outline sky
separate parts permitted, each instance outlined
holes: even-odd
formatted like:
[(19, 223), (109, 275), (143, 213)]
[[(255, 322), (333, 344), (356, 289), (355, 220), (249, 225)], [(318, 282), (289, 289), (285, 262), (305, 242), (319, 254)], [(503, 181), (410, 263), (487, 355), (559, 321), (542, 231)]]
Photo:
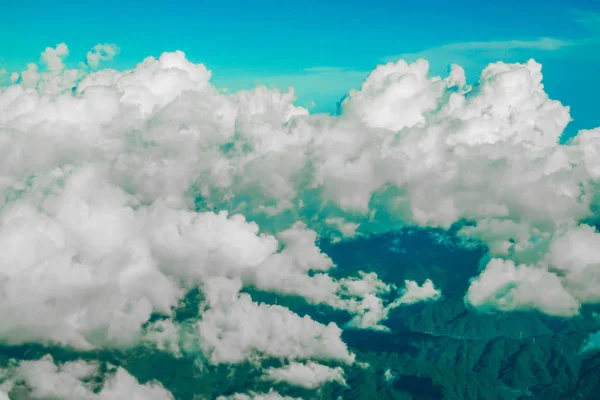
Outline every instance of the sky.
[[(146, 351), (173, 359), (186, 359), (207, 397), (237, 400), (253, 398), (282, 399), (299, 387), (310, 393), (331, 384), (346, 387), (345, 373), (353, 368), (377, 368), (342, 335), (346, 330), (396, 333), (389, 324), (394, 312), (422, 303), (446, 305), (451, 295), (465, 310), (458, 315), (532, 313), (563, 320), (591, 319), (589, 331), (600, 329), (600, 320), (591, 311), (600, 308), (600, 126), (597, 110), (600, 4), (553, 1), (437, 2), (391, 5), (381, 2), (272, 2), (164, 3), (109, 1), (93, 5), (81, 2), (28, 2), (27, 7), (5, 0), (2, 7), (0, 58), (0, 286), (0, 348), (37, 344), (46, 357), (27, 361), (27, 350), (8, 364), (0, 351), (0, 400), (27, 390), (32, 398), (122, 399), (139, 392), (141, 398), (173, 400), (168, 380), (153, 386), (128, 369), (113, 370), (95, 351)], [(451, 259), (436, 265), (405, 260), (420, 273), (399, 278), (395, 261), (372, 263), (366, 250), (364, 265), (345, 269), (329, 256), (323, 243), (342, 244), (403, 230), (409, 227), (432, 233), (430, 244), (481, 250), (478, 268), (457, 272)], [(201, 382), (204, 377), (223, 366), (253, 372), (232, 391)], [(439, 268), (463, 279), (459, 292), (449, 292)], [(598, 336), (581, 334), (582, 348), (596, 353)], [(253, 392), (276, 382), (262, 398)], [(101, 391), (91, 383), (97, 376), (105, 383)], [(73, 364), (58, 356), (66, 348)], [(284, 89), (293, 86), (298, 99)]]
[(432, 74), (444, 74), (451, 63), (459, 63), (465, 68), (469, 82), (475, 82), (482, 67), (493, 61), (523, 62), (532, 57), (542, 64), (546, 91), (553, 97), (572, 107), (573, 123), (566, 129), (572, 134), (579, 129), (596, 126), (598, 122), (594, 87), (588, 83), (600, 68), (600, 0), (501, 1), (481, 2), (472, 0), (415, 2), (369, 1), (310, 1), (299, 2), (226, 0), (215, 2), (200, 1), (154, 2), (107, 0), (99, 4), (72, 0), (33, 0), (24, 7), (18, 0), (4, 0), (0, 35), (11, 40), (0, 41), (0, 67), (12, 72), (22, 70), (28, 62), (35, 62), (43, 49), (64, 42), (69, 46), (70, 55), (65, 64), (80, 62), (88, 50), (97, 43), (113, 43), (120, 47), (120, 54), (104, 66), (120, 69), (131, 68), (149, 55), (157, 56), (166, 51), (182, 50), (191, 61), (204, 63), (213, 73), (212, 81), (216, 86), (233, 90), (248, 89), (259, 83), (284, 89), (294, 87), (299, 103), (315, 112), (333, 112), (339, 99), (351, 88), (357, 88), (375, 65), (402, 57), (411, 61), (419, 57), (429, 59)]

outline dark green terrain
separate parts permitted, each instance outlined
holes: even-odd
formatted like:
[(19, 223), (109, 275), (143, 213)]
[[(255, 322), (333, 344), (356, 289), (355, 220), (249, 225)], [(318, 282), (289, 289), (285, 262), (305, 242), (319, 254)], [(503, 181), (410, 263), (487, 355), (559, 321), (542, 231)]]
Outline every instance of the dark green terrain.
[[(359, 270), (376, 271), (383, 280), (401, 286), (405, 278), (421, 282), (429, 277), (444, 296), (438, 302), (423, 303), (396, 309), (386, 323), (392, 332), (345, 330), (343, 338), (361, 362), (368, 362), (369, 367), (354, 366), (346, 368), (347, 388), (337, 384), (328, 384), (317, 392), (294, 388), (281, 384), (274, 386), (281, 394), (309, 399), (405, 399), (421, 400), (452, 399), (461, 400), (478, 399), (493, 400), (540, 399), (545, 400), (600, 399), (600, 351), (580, 352), (590, 333), (600, 330), (600, 321), (594, 314), (597, 310), (586, 308), (579, 317), (567, 319), (552, 318), (538, 313), (484, 313), (468, 308), (463, 299), (471, 278), (477, 274), (485, 250), (477, 246), (467, 250), (455, 239), (436, 231), (407, 230), (399, 233), (335, 244), (321, 243), (322, 249), (331, 256), (338, 266), (335, 273), (341, 276), (350, 275)], [(218, 396), (253, 390), (259, 392), (267, 391), (272, 385), (260, 380), (261, 370), (248, 364), (212, 367), (192, 353), (177, 359), (165, 353), (142, 348), (122, 352), (110, 351), (83, 353), (35, 345), (0, 348), (0, 361), (6, 365), (10, 359), (35, 359), (49, 353), (59, 362), (80, 358), (101, 360), (110, 364), (123, 366), (143, 383), (152, 380), (158, 380), (178, 399), (213, 399)], [(334, 313), (326, 307), (314, 307), (294, 298), (276, 298), (271, 294), (250, 291), (256, 300), (284, 304), (301, 314), (308, 314), (324, 323), (333, 320), (342, 325), (350, 319), (345, 313)], [(194, 311), (199, 301), (199, 293), (188, 295), (189, 305), (178, 312), (178, 319), (195, 318)], [(14, 392), (12, 400), (28, 399), (27, 395)], [(279, 365), (279, 360), (271, 360), (271, 365)]]

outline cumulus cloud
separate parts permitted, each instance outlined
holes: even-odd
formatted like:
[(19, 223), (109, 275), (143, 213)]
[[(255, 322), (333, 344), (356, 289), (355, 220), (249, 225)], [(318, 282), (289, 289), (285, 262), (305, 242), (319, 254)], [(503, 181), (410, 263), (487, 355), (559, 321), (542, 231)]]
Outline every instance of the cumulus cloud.
[(583, 224), (560, 229), (539, 238), (536, 244), (530, 244), (530, 249), (523, 249), (524, 255), (517, 253), (514, 258), (521, 261), (532, 260), (533, 264), (518, 263), (514, 261), (495, 258), (490, 261), (481, 275), (473, 281), (467, 295), (467, 301), (476, 306), (491, 306), (506, 311), (520, 309), (535, 309), (551, 315), (562, 316), (577, 315), (582, 304), (597, 304), (600, 300), (598, 293), (600, 286), (600, 234), (591, 226)]
[[(258, 227), (239, 216), (187, 211), (166, 200), (158, 200), (150, 207), (141, 207), (138, 199), (109, 184), (100, 169), (82, 168), (74, 171), (56, 170), (19, 194), (22, 201), (10, 205), (0, 216), (0, 247), (7, 249), (0, 265), (3, 276), (3, 300), (0, 313), (4, 322), (0, 330), (3, 340), (13, 344), (32, 341), (64, 344), (86, 349), (101, 346), (132, 345), (143, 336), (165, 348), (172, 346), (173, 327), (166, 322), (156, 330), (143, 333), (142, 327), (154, 312), (168, 316), (186, 291), (196, 287), (203, 287), (207, 308), (198, 326), (204, 348), (215, 362), (240, 362), (255, 353), (277, 356), (330, 358), (351, 361), (352, 357), (339, 337), (341, 330), (334, 324), (326, 327), (307, 318), (301, 318), (284, 307), (260, 305), (252, 301), (248, 295), (237, 295), (243, 284), (281, 293), (305, 296), (309, 300), (354, 312), (363, 299), (371, 295), (368, 288), (357, 289), (361, 285), (385, 285), (372, 274), (363, 278), (350, 278), (337, 281), (323, 273), (308, 275), (309, 271), (327, 271), (333, 264), (315, 245), (316, 234), (302, 225), (295, 225), (278, 235), (285, 248), (279, 251), (280, 242), (271, 235), (258, 235)], [(240, 342), (240, 337), (249, 337), (250, 343)], [(306, 354), (297, 353), (299, 343)]]
[(47, 342), (69, 345), (85, 349), (105, 345), (109, 346), (134, 343), (140, 334), (142, 324), (148, 320), (152, 312), (169, 314), (183, 293), (174, 281), (161, 273), (149, 246), (139, 235), (142, 228), (129, 202), (134, 201), (129, 195), (102, 181), (101, 173), (92, 169), (81, 169), (65, 177), (65, 171), (57, 171), (46, 178), (51, 185), (32, 188), (32, 197), (37, 190), (56, 190), (55, 179), (65, 179), (63, 190), (55, 195), (50, 195), (43, 199), (44, 205), (35, 204), (35, 200), (16, 202), (4, 208), (0, 218), (0, 247), (5, 250), (0, 266), (2, 277), (2, 303), (0, 313), (4, 322), (0, 330), (0, 337), (8, 343)]
[(62, 71), (64, 67), (63, 58), (67, 56), (69, 51), (67, 45), (64, 43), (60, 43), (55, 48), (47, 47), (41, 55), (41, 60), (43, 64), (47, 67), (49, 71), (57, 73)]
[[(30, 361), (22, 361), (17, 365), (4, 372), (8, 379), (3, 385), (5, 389), (9, 387), (8, 392), (14, 399), (25, 398), (51, 398), (97, 400), (114, 400), (126, 398), (156, 400), (171, 400), (175, 398), (160, 383), (152, 382), (142, 385), (124, 369), (119, 367), (111, 367), (107, 375), (102, 374), (98, 364), (79, 360), (57, 365), (49, 354), (40, 360)], [(5, 398), (9, 398), (5, 392)]]
[(114, 44), (110, 44), (106, 43), (102, 44), (98, 43), (91, 50), (87, 52), (86, 57), (86, 61), (88, 66), (92, 68), (97, 68), (100, 62), (109, 61), (113, 59), (120, 51), (119, 47)]
[(511, 260), (504, 260), (495, 258), (490, 261), (483, 272), (472, 282), (467, 295), (467, 299), (473, 306), (506, 311), (536, 309), (549, 314), (559, 316), (572, 316), (578, 313), (580, 303), (567, 292), (562, 284), (561, 279), (555, 274), (542, 267), (521, 264), (517, 265)]
[[(348, 324), (349, 327), (364, 329), (370, 329), (386, 331), (390, 329), (381, 323), (386, 320), (393, 309), (401, 306), (414, 304), (419, 302), (440, 300), (441, 296), (441, 291), (436, 289), (432, 281), (428, 279), (420, 287), (416, 281), (405, 280), (405, 288), (401, 290), (401, 294), (393, 301), (385, 305), (379, 295), (390, 292), (391, 286), (381, 286), (376, 290), (371, 289), (366, 291), (373, 294), (369, 296), (365, 296), (365, 300), (358, 306), (359, 310), (354, 313), (356, 314)], [(360, 286), (366, 286), (361, 281)]]
[[(351, 363), (354, 358), (340, 338), (341, 330), (336, 324), (325, 325), (281, 307), (257, 303), (242, 289), (251, 288), (305, 298), (308, 303), (326, 305), (352, 313), (351, 326), (381, 330), (391, 308), (441, 296), (431, 281), (408, 283), (396, 300), (384, 301), (397, 288), (372, 274), (332, 278), (333, 263), (317, 246), (318, 237), (344, 238), (390, 230), (407, 225), (449, 227), (460, 221), (470, 221), (459, 232), (464, 237), (481, 241), (489, 247), (490, 262), (472, 283), (466, 298), (474, 306), (505, 311), (535, 309), (554, 315), (576, 315), (581, 304), (598, 304), (598, 232), (581, 223), (598, 203), (600, 141), (599, 130), (584, 131), (567, 145), (558, 142), (570, 119), (569, 108), (548, 97), (542, 83), (541, 65), (532, 60), (524, 64), (493, 63), (484, 69), (476, 86), (466, 85), (463, 69), (455, 65), (447, 78), (430, 76), (427, 61), (389, 63), (375, 68), (359, 90), (348, 93), (339, 116), (313, 115), (295, 105), (293, 91), (282, 93), (261, 87), (226, 95), (210, 84), (211, 72), (177, 52), (147, 58), (130, 71), (66, 69), (62, 61), (69, 49), (61, 44), (42, 53), (46, 71), (31, 63), (14, 84), (0, 89), (0, 228), (1, 337), (3, 341), (57, 343), (86, 349), (107, 346), (128, 346), (145, 340), (167, 351), (178, 352), (178, 325), (168, 319), (187, 291), (199, 288), (205, 299), (193, 324), (202, 351), (213, 364), (277, 357), (292, 360), (334, 360)], [(104, 47), (93, 50), (90, 66), (110, 53)], [(155, 313), (167, 321), (144, 328)]]
[(384, 380), (389, 383), (390, 382), (391, 382), (396, 379), (396, 374), (393, 373), (390, 369), (386, 369), (384, 373)]
[(229, 396), (221, 396), (216, 400), (297, 400), (299, 399), (287, 396), (283, 396), (278, 393), (272, 389), (266, 393), (260, 393), (252, 392), (245, 394), (240, 393)]
[(402, 295), (396, 302), (399, 304), (413, 304), (419, 302), (433, 300), (438, 300), (441, 296), (441, 291), (435, 288), (433, 282), (428, 278), (420, 287), (417, 282), (408, 280), (405, 281), (405, 287), (404, 291)]
[(284, 367), (278, 368), (270, 368), (266, 370), (263, 379), (275, 382), (284, 382), (296, 386), (303, 387), (307, 389), (316, 389), (329, 382), (336, 382), (341, 385), (346, 385), (343, 368), (339, 367), (333, 368), (312, 362), (309, 362), (305, 364), (293, 362)]
[(201, 345), (213, 363), (236, 362), (247, 360), (254, 360), (258, 357), (265, 356), (279, 358), (300, 359), (335, 360), (347, 363), (353, 363), (355, 356), (349, 352), (346, 345), (341, 339), (341, 329), (335, 324), (323, 325), (306, 316), (302, 317), (281, 306), (261, 304), (252, 301), (248, 294), (238, 294), (241, 287), (240, 282), (219, 277), (208, 280), (205, 290), (208, 308), (197, 326)]

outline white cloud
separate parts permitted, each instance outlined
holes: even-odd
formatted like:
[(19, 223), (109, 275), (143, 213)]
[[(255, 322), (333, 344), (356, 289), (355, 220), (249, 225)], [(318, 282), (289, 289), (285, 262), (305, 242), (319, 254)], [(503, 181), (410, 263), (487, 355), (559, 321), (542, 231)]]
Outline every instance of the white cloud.
[(546, 269), (534, 266), (521, 264), (516, 266), (512, 260), (492, 259), (487, 265), (484, 271), (471, 284), (467, 296), (469, 303), (477, 307), (497, 309), (505, 311), (536, 309), (549, 314), (559, 316), (572, 316), (578, 313), (580, 304), (564, 287), (559, 277)]
[(242, 394), (240, 393), (229, 396), (221, 396), (216, 400), (299, 400), (298, 398), (294, 398), (287, 396), (283, 396), (271, 389), (268, 393), (261, 393), (251, 392), (247, 394)]
[(141, 341), (144, 345), (155, 348), (160, 351), (166, 352), (177, 358), (183, 357), (183, 348), (186, 344), (186, 340), (185, 336), (187, 333), (186, 329), (169, 319), (161, 319), (148, 324), (142, 335)]
[(343, 70), (345, 69), (340, 67), (322, 66), (315, 66), (317, 67), (312, 67), (304, 68), (303, 71), (306, 72), (327, 73), (331, 72), (336, 73), (345, 71)]
[(377, 294), (389, 292), (388, 286), (383, 290), (378, 291), (370, 290), (371, 296), (365, 296), (365, 300), (359, 306), (360, 309), (349, 323), (349, 326), (355, 328), (381, 330), (386, 331), (390, 328), (380, 324), (388, 318), (390, 312), (394, 309), (400, 306), (414, 304), (419, 302), (440, 300), (441, 296), (441, 291), (435, 288), (432, 281), (428, 279), (420, 287), (416, 281), (405, 280), (405, 288), (401, 290), (402, 294), (398, 298), (386, 305), (385, 306)]
[(0, 247), (5, 249), (0, 264), (3, 298), (0, 313), (3, 323), (0, 329), (0, 337), (8, 343), (51, 342), (89, 349), (101, 345), (121, 345), (134, 343), (140, 335), (141, 325), (147, 321), (153, 311), (169, 314), (183, 293), (175, 283), (160, 272), (148, 245), (140, 235), (142, 228), (134, 210), (129, 206), (135, 203), (135, 199), (103, 181), (102, 173), (92, 169), (82, 169), (71, 174), (59, 170), (47, 178), (51, 184), (33, 188), (32, 196), (41, 195), (40, 191), (56, 191), (55, 180), (66, 179), (62, 193), (48, 193), (41, 210), (26, 199), (4, 208), (0, 218)]
[(552, 269), (562, 276), (563, 284), (575, 298), (582, 303), (597, 304), (600, 300), (600, 294), (598, 290), (600, 283), (600, 235), (593, 227), (586, 225), (579, 225), (554, 239), (550, 244), (547, 260)]
[(542, 37), (540, 38), (525, 40), (509, 40), (451, 43), (429, 49), (415, 53), (405, 53), (384, 58), (383, 61), (387, 62), (402, 59), (408, 59), (423, 58), (428, 59), (433, 55), (445, 54), (443, 55), (466, 53), (499, 51), (505, 51), (523, 49), (549, 51), (559, 50), (566, 47), (574, 45), (573, 42), (556, 38)]
[(491, 305), (505, 311), (532, 308), (552, 315), (569, 316), (577, 314), (581, 304), (598, 304), (600, 298), (598, 291), (600, 280), (600, 234), (591, 226), (583, 224), (575, 226), (566, 226), (544, 236), (538, 232), (536, 244), (530, 244), (527, 248), (513, 249), (511, 256), (518, 262), (532, 262), (532, 265), (518, 264), (510, 260), (492, 259), (481, 276), (474, 280), (467, 297), (471, 304), (478, 306)]
[(207, 310), (203, 312), (202, 320), (197, 323), (200, 345), (213, 363), (232, 363), (269, 357), (295, 359), (335, 360), (346, 363), (353, 363), (355, 356), (350, 353), (340, 337), (341, 329), (335, 324), (323, 325), (306, 316), (301, 317), (284, 307), (253, 302), (248, 294), (239, 294), (241, 283), (220, 277), (209, 279), (204, 289), (207, 300)]
[(87, 52), (86, 57), (86, 61), (88, 66), (95, 69), (99, 66), (100, 62), (109, 61), (113, 59), (120, 51), (119, 47), (114, 44), (103, 43), (105, 44), (97, 43), (91, 50)]
[[(62, 195), (47, 198), (45, 212), (41, 212), (25, 202), (10, 208), (1, 215), (3, 228), (0, 232), (0, 242), (6, 250), (0, 268), (4, 276), (4, 302), (0, 309), (5, 321), (0, 331), (6, 341), (44, 340), (84, 347), (94, 346), (87, 338), (93, 336), (96, 340), (114, 342), (130, 341), (138, 334), (141, 324), (147, 320), (154, 309), (167, 313), (183, 293), (175, 284), (161, 274), (148, 246), (140, 235), (140, 225), (134, 210), (127, 206), (127, 202), (133, 200), (118, 189), (102, 183), (102, 177), (97, 171), (86, 169), (69, 176)], [(95, 331), (101, 327), (107, 327), (107, 338), (101, 339)], [(61, 170), (54, 178), (64, 178)]]
[[(427, 75), (429, 68), (427, 61), (421, 59), (414, 63), (409, 64), (402, 60), (397, 63), (390, 63), (379, 66), (370, 74), (358, 91), (351, 91), (344, 103), (344, 110), (351, 115), (357, 115), (370, 126), (385, 128), (390, 130), (397, 131), (405, 127), (410, 128), (425, 122), (425, 113), (435, 108), (446, 86), (442, 80), (430, 80)], [(402, 77), (402, 79), (389, 79), (394, 76)], [(398, 109), (404, 110), (401, 114), (397, 113)]]
[[(231, 281), (219, 279), (224, 276), (240, 277), (236, 284), (256, 287), (280, 293), (306, 296), (308, 300), (351, 311), (370, 293), (346, 288), (361, 284), (362, 278), (337, 281), (322, 272), (308, 276), (309, 271), (327, 271), (333, 264), (315, 245), (316, 235), (300, 223), (277, 235), (286, 248), (278, 252), (279, 243), (274, 236), (258, 234), (258, 227), (239, 216), (186, 211), (167, 201), (157, 201), (150, 207), (140, 207), (139, 200), (106, 182), (106, 177), (100, 169), (84, 168), (76, 171), (57, 171), (35, 182), (29, 193), (1, 214), (0, 246), (7, 249), (0, 264), (3, 275), (4, 301), (0, 307), (3, 324), (0, 328), (0, 337), (11, 343), (36, 341), (65, 344), (82, 348), (134, 344), (142, 337), (165, 350), (177, 352), (176, 343), (171, 339), (176, 332), (167, 321), (145, 333), (140, 329), (154, 311), (168, 316), (187, 288), (204, 287), (210, 308), (199, 323), (199, 334), (205, 338), (203, 346), (215, 362), (240, 362), (256, 354), (294, 357), (353, 360), (339, 337), (341, 330), (334, 325), (325, 326), (292, 313), (287, 308), (265, 306), (252, 302), (249, 296), (230, 292)], [(214, 329), (229, 334), (215, 342), (209, 339)], [(368, 275), (369, 285), (385, 285), (373, 275)], [(297, 343), (316, 347), (297, 354)], [(224, 305), (216, 300), (225, 294), (232, 296)], [(251, 319), (247, 324), (232, 324), (243, 316)], [(270, 326), (270, 335), (262, 337), (261, 332)], [(289, 329), (282, 330), (278, 323), (289, 323)], [(249, 336), (251, 341), (247, 343), (240, 342), (240, 338)], [(42, 200), (41, 209), (33, 207), (38, 200)], [(236, 350), (227, 340), (242, 346)], [(322, 348), (321, 339), (330, 348)]]
[(392, 382), (396, 377), (396, 376), (390, 369), (386, 369), (384, 373), (384, 380), (387, 382)]
[(599, 332), (591, 333), (583, 344), (581, 351), (582, 352), (591, 352), (600, 350), (600, 330)]
[(570, 12), (571, 16), (572, 16), (574, 21), (582, 25), (590, 31), (595, 34), (600, 33), (600, 12), (587, 10), (579, 10), (575, 9)]
[(263, 85), (269, 88), (277, 88), (286, 91), (290, 88), (302, 88), (295, 103), (302, 106), (318, 112), (328, 112), (335, 111), (336, 104), (347, 92), (349, 87), (358, 87), (368, 74), (369, 70), (358, 70), (332, 66), (316, 66), (306, 68), (295, 73), (283, 74), (267, 74), (257, 73), (253, 74), (248, 71), (235, 70), (230, 72), (221, 70), (214, 78), (213, 82), (217, 87), (228, 88), (229, 91), (250, 90)]
[[(125, 398), (155, 400), (171, 400), (175, 398), (158, 383), (153, 382), (142, 385), (123, 368), (113, 368), (107, 376), (102, 376), (98, 364), (90, 363), (80, 360), (57, 365), (49, 354), (40, 360), (32, 361), (22, 361), (14, 368), (8, 371), (9, 383), (12, 387), (11, 391), (18, 393), (15, 398), (58, 398), (68, 400), (116, 400)], [(100, 387), (95, 387), (93, 378), (101, 378), (103, 382)]]
[(417, 282), (408, 280), (405, 281), (405, 287), (404, 291), (402, 295), (395, 303), (400, 304), (413, 304), (424, 301), (434, 300), (438, 300), (441, 296), (441, 291), (435, 288), (433, 282), (428, 278), (420, 287)]
[(27, 65), (27, 69), (21, 73), (21, 77), (23, 86), (27, 88), (28, 87), (35, 87), (41, 75), (38, 72), (38, 68), (36, 64), (31, 63)]
[(263, 379), (275, 382), (284, 382), (291, 385), (302, 387), (309, 389), (316, 389), (329, 382), (336, 382), (342, 385), (346, 385), (343, 368), (339, 367), (332, 368), (327, 366), (311, 362), (305, 364), (293, 362), (286, 366), (279, 368), (270, 368), (266, 370)]
[(47, 47), (41, 55), (41, 60), (43, 64), (47, 67), (50, 72), (57, 73), (61, 72), (64, 68), (63, 58), (67, 56), (69, 51), (67, 45), (64, 43), (60, 43), (55, 48)]
[[(187, 290), (199, 287), (207, 298), (196, 326), (208, 358), (216, 363), (268, 357), (353, 361), (336, 325), (324, 325), (280, 307), (256, 303), (239, 289), (245, 287), (304, 297), (309, 303), (324, 304), (353, 313), (352, 326), (380, 329), (392, 306), (440, 297), (432, 282), (408, 284), (396, 302), (386, 304), (381, 297), (396, 288), (371, 274), (335, 279), (328, 275), (334, 264), (316, 245), (318, 235), (349, 236), (385, 231), (407, 225), (448, 227), (464, 219), (473, 222), (460, 233), (488, 244), (492, 260), (472, 285), (466, 298), (475, 306), (504, 310), (536, 309), (555, 315), (575, 315), (581, 303), (597, 304), (596, 233), (579, 224), (596, 204), (600, 148), (598, 130), (586, 131), (566, 146), (557, 142), (570, 117), (568, 108), (548, 97), (543, 88), (541, 66), (532, 60), (524, 64), (494, 63), (483, 70), (477, 87), (465, 86), (464, 71), (456, 65), (447, 78), (430, 77), (427, 61), (390, 63), (376, 68), (358, 91), (351, 92), (343, 104), (342, 116), (313, 115), (293, 104), (295, 95), (261, 88), (225, 95), (210, 84), (211, 71), (188, 61), (182, 52), (166, 53), (157, 59), (149, 57), (131, 71), (63, 69), (62, 60), (68, 50), (60, 46), (44, 53), (50, 72), (31, 64), (16, 84), (0, 89), (0, 246), (6, 249), (0, 262), (2, 292), (0, 337), (6, 342), (54, 342), (84, 348), (124, 346), (146, 340), (168, 351), (179, 352), (175, 325), (156, 326), (144, 333), (141, 328), (153, 312), (168, 316)], [(560, 254), (570, 241), (582, 243), (577, 256), (561, 258)]]

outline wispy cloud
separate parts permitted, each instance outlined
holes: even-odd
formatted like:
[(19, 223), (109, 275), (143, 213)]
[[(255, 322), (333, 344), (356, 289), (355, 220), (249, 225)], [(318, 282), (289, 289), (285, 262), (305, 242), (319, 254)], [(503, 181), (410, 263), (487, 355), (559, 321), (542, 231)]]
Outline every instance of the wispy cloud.
[(423, 58), (435, 63), (436, 61), (457, 63), (465, 67), (477, 59), (484, 60), (501, 59), (522, 50), (527, 50), (531, 52), (555, 52), (573, 47), (596, 46), (600, 43), (600, 12), (596, 11), (573, 9), (568, 12), (572, 21), (584, 27), (587, 33), (581, 37), (567, 39), (563, 38), (541, 37), (530, 39), (495, 40), (487, 41), (474, 41), (451, 43), (422, 50), (418, 52), (398, 54), (384, 57), (380, 60), (386, 62), (402, 59), (412, 61), (419, 58)]
[(464, 53), (488, 53), (502, 51), (510, 51), (524, 49), (544, 51), (555, 51), (575, 44), (575, 42), (546, 37), (529, 40), (516, 40), (494, 41), (479, 41), (451, 43), (414, 53), (404, 53), (385, 57), (382, 61), (394, 61), (403, 58), (411, 59), (416, 58), (439, 58), (439, 55), (460, 55)]
[(596, 34), (600, 33), (600, 12), (594, 11), (575, 10), (571, 10), (570, 13), (572, 17), (575, 22), (581, 25), (590, 31), (595, 32)]
[(337, 73), (344, 72), (347, 70), (346, 69), (342, 67), (326, 66), (315, 66), (313, 67), (304, 68), (302, 72), (317, 73)]

